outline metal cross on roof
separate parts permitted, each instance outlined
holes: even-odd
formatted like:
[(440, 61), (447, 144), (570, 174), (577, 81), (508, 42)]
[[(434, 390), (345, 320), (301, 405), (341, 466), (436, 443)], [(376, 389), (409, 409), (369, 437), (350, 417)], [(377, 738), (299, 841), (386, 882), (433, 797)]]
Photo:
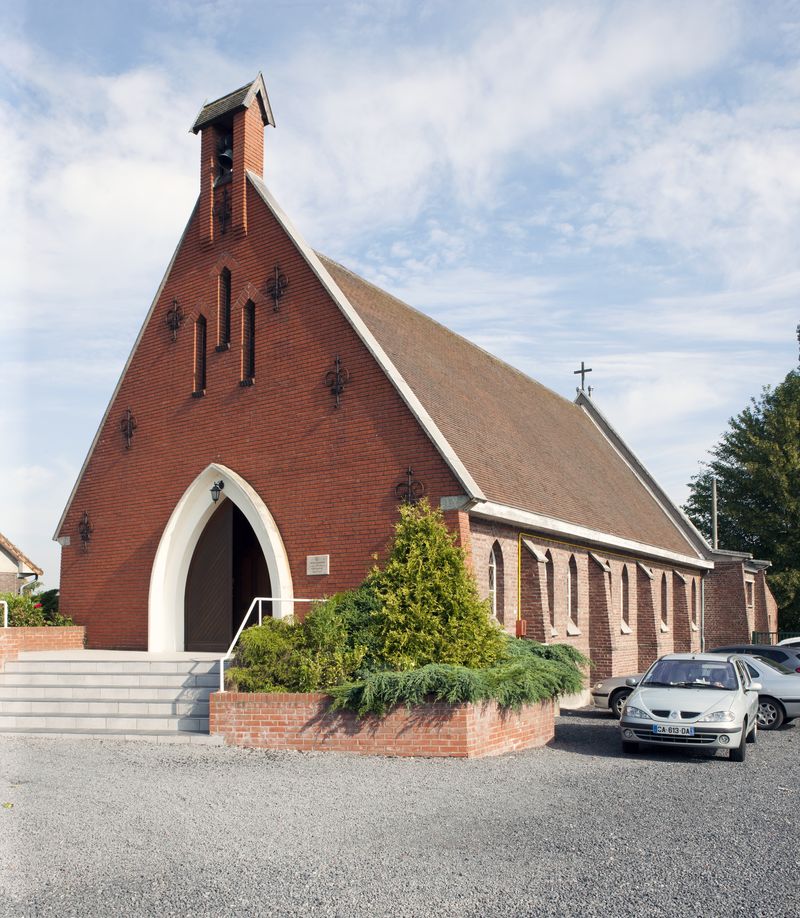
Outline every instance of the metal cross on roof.
[(585, 380), (586, 374), (592, 372), (592, 368), (585, 368), (585, 364), (584, 361), (581, 361), (581, 366), (579, 370), (573, 371), (574, 375), (580, 374), (581, 380), (580, 390), (584, 392), (585, 384)]

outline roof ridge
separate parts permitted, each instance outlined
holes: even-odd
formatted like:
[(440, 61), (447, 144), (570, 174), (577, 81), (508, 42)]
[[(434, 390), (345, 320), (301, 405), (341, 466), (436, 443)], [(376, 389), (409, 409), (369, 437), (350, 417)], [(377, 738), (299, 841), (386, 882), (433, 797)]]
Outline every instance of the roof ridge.
[(494, 362), (501, 365), (531, 383), (542, 389), (571, 406), (583, 411), (575, 402), (489, 351), (421, 310), (411, 305), (385, 289), (370, 281), (334, 259), (315, 250), (315, 254), (322, 260), (333, 264), (350, 275), (358, 281), (364, 283), (385, 296), (389, 297), (402, 306), (436, 325), (449, 335), (467, 343), (468, 345), (484, 354)]

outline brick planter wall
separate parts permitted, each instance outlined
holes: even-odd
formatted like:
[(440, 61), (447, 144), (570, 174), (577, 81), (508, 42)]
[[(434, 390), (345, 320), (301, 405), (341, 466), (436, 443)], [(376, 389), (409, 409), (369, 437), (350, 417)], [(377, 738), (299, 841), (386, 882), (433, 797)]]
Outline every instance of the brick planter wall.
[(227, 692), (210, 695), (210, 734), (222, 736), (227, 744), (260, 748), (303, 750), (325, 750), (394, 756), (479, 757), (544, 745), (554, 737), (555, 704), (551, 701), (525, 707), (518, 712), (499, 710), (495, 702), (483, 705), (430, 703), (409, 710), (402, 706), (383, 717), (370, 716), (359, 719), (351, 711), (330, 711), (331, 697), (321, 693), (297, 694), (268, 694)]
[(17, 659), (20, 653), (26, 651), (54, 651), (84, 649), (85, 631), (84, 626), (70, 626), (66, 627), (18, 627), (0, 628), (0, 672), (6, 661)]

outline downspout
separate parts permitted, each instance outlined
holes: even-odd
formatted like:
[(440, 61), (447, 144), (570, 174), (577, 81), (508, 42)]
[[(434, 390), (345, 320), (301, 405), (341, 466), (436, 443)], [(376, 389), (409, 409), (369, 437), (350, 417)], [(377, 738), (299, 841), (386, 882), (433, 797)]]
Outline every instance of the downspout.
[(701, 589), (701, 604), (700, 627), (700, 634), (701, 652), (705, 652), (705, 581), (706, 577), (705, 575), (700, 579)]

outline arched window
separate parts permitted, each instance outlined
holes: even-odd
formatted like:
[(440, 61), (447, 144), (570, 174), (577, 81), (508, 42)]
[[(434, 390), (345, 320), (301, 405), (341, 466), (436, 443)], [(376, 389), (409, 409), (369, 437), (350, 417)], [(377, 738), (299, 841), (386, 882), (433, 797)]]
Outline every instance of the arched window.
[(195, 325), (195, 343), (193, 389), (192, 396), (196, 398), (204, 397), (206, 386), (206, 319), (202, 315), (197, 318)]
[(496, 557), (494, 547), (492, 547), (489, 558), (488, 577), (488, 589), (491, 613), (493, 617), (497, 618), (497, 595), (496, 591), (497, 579), (497, 568)]
[(491, 549), (489, 559), (489, 596), (492, 614), (500, 623), (504, 623), (504, 567), (502, 551), (499, 542), (495, 541)]
[(630, 627), (630, 604), (629, 581), (627, 565), (623, 565), (621, 581), (621, 615), (622, 621), (626, 626)]
[(579, 625), (578, 604), (578, 577), (577, 564), (574, 555), (570, 555), (568, 578), (568, 595), (569, 599), (568, 604), (570, 618), (576, 627)]
[(243, 309), (243, 335), (242, 344), (243, 348), (242, 369), (242, 377), (240, 385), (245, 386), (253, 385), (255, 374), (255, 304), (249, 299)]
[(554, 584), (555, 581), (553, 559), (550, 551), (548, 549), (545, 554), (545, 562), (544, 569), (546, 581), (546, 593), (550, 618), (551, 628), (555, 629), (555, 617)]
[(231, 330), (231, 271), (227, 268), (223, 268), (218, 278), (218, 338), (217, 351), (228, 350), (230, 346)]
[(669, 625), (668, 593), (667, 578), (664, 572), (661, 579), (661, 616), (662, 620), (665, 625)]

